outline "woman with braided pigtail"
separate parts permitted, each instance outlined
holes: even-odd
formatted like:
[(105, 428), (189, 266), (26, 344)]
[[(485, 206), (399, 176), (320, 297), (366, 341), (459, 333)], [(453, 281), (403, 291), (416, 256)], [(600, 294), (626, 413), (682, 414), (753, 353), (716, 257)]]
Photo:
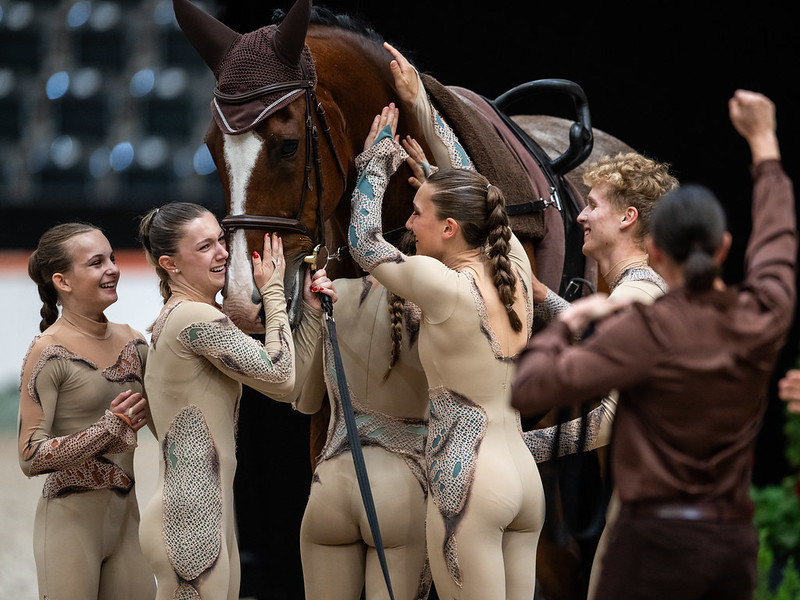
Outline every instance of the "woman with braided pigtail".
[(414, 211), (405, 226), (415, 235), (416, 254), (409, 256), (384, 240), (381, 231), (381, 201), (390, 176), (408, 156), (408, 139), (401, 145), (394, 136), (399, 110), (390, 104), (374, 120), (362, 154), (356, 160), (360, 175), (353, 198), (349, 236), (351, 251), (358, 263), (386, 288), (413, 303), (421, 312), (417, 346), (427, 382), (430, 409), (425, 454), (428, 488), (426, 519), (426, 546), (434, 584), (439, 598), (532, 598), (534, 593), (536, 548), (544, 516), (543, 490), (534, 458), (523, 440), (518, 415), (510, 406), (509, 395), (514, 366), (513, 358), (525, 345), (532, 327), (532, 304), (529, 295), (532, 268), (520, 243), (508, 227), (503, 192), (471, 168), (451, 168), (431, 173), (419, 188), (413, 202)]
[(63, 223), (46, 230), (28, 261), (28, 274), (36, 284), (42, 301), (40, 331), (25, 356), (21, 377), (18, 434), (20, 466), (27, 477), (45, 475), (43, 489), (36, 508), (33, 546), (40, 598), (145, 600), (156, 597), (154, 576), (141, 551), (138, 538), (139, 515), (133, 470), (138, 431), (149, 422), (143, 383), (147, 344), (142, 334), (127, 325), (109, 322), (104, 313), (117, 299), (118, 268), (109, 241), (97, 227), (82, 223)]

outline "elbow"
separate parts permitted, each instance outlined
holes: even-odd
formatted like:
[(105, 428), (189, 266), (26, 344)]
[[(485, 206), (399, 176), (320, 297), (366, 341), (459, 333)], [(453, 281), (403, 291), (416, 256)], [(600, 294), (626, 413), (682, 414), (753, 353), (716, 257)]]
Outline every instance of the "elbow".
[(295, 392), (295, 375), (293, 370), (284, 381), (274, 383), (270, 391), (270, 396), (274, 399), (282, 402), (291, 403), (295, 397), (294, 390)]

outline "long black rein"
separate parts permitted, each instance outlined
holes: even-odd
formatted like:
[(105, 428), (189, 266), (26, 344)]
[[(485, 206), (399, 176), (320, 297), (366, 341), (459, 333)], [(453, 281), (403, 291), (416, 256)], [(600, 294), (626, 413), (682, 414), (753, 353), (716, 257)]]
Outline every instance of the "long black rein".
[[(227, 102), (242, 102), (267, 94), (301, 88), (305, 90), (306, 110), (306, 164), (299, 208), (296, 219), (248, 214), (226, 215), (222, 220), (222, 226), (227, 230), (248, 229), (288, 231), (309, 237), (314, 242), (318, 242), (316, 248), (325, 247), (324, 220), (322, 201), (323, 187), (317, 128), (314, 123), (312, 106), (315, 106), (323, 131), (335, 158), (346, 187), (346, 173), (336, 149), (322, 105), (317, 101), (312, 80), (306, 76), (303, 80), (284, 82), (269, 85), (249, 93), (235, 96), (223, 94), (215, 89), (215, 96)], [(327, 324), (334, 357), (336, 376), (351, 453), (364, 507), (390, 599), (394, 598), (378, 520), (362, 450), (361, 443), (340, 353), (331, 300), (328, 296), (320, 294)], [(313, 169), (316, 174), (317, 202), (317, 236), (301, 221), (306, 199), (306, 192), (312, 188), (311, 175)], [(303, 74), (307, 76), (306, 65), (301, 63)], [(337, 249), (337, 254), (343, 249)]]

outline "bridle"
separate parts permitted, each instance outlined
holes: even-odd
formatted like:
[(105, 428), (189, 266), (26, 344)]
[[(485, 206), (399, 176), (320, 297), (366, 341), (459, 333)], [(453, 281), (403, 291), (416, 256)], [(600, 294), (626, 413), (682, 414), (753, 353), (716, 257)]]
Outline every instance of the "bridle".
[[(249, 229), (295, 233), (308, 237), (317, 247), (325, 247), (325, 235), (323, 201), (323, 186), (317, 127), (314, 122), (312, 106), (316, 108), (317, 118), (335, 159), (345, 190), (347, 183), (347, 175), (335, 145), (323, 106), (317, 99), (314, 89), (316, 84), (308, 74), (307, 65), (301, 61), (303, 79), (270, 84), (256, 90), (241, 94), (225, 94), (215, 87), (214, 96), (227, 103), (239, 104), (270, 94), (295, 90), (299, 88), (304, 90), (306, 108), (305, 117), (306, 139), (304, 181), (301, 191), (299, 209), (295, 218), (247, 214), (227, 214), (221, 221), (223, 228), (229, 232), (239, 229)], [(317, 203), (316, 212), (317, 216), (316, 231), (312, 231), (301, 219), (305, 205), (307, 191), (312, 189), (311, 172), (315, 172)]]

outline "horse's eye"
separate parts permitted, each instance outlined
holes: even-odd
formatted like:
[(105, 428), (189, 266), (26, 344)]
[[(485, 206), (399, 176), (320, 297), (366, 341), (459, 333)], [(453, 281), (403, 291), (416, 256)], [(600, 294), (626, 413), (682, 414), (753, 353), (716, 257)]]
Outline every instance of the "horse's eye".
[(282, 158), (288, 158), (293, 156), (297, 152), (298, 144), (298, 140), (285, 140), (282, 145), (280, 152)]

